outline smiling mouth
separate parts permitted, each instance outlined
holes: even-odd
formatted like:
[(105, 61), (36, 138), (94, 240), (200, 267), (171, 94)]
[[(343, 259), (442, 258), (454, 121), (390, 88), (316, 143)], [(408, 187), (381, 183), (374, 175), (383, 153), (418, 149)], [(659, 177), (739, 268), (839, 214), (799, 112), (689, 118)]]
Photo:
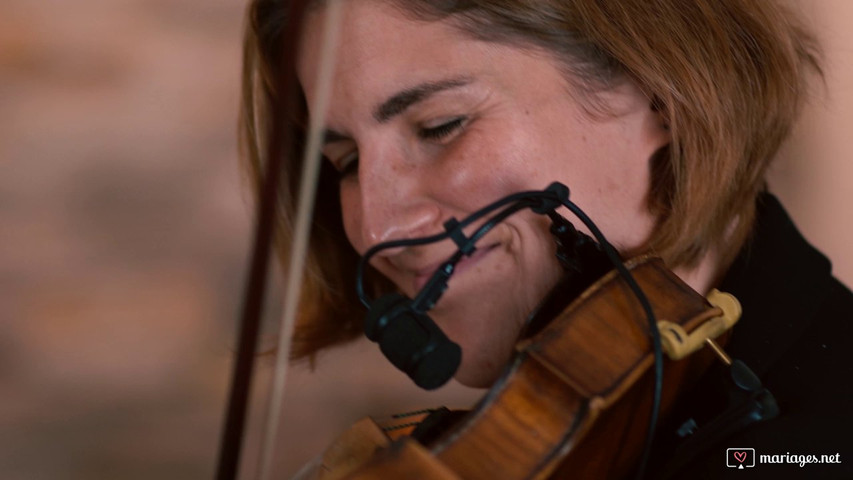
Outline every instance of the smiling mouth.
[[(454, 271), (454, 275), (458, 276), (478, 263), (491, 252), (500, 244), (496, 243), (483, 247), (477, 248), (472, 255), (463, 257), (456, 265)], [(442, 262), (420, 272), (414, 276), (413, 284), (415, 295), (420, 291), (440, 265), (447, 260), (443, 260)]]

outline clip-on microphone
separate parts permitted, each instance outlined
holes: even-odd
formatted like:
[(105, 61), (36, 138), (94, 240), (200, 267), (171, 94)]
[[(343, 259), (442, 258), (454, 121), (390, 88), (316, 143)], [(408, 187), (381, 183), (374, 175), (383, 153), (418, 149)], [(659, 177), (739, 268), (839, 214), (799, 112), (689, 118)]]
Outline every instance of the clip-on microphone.
[[(372, 341), (379, 343), (380, 349), (390, 362), (405, 373), (420, 387), (430, 390), (440, 387), (454, 375), (461, 361), (461, 347), (447, 337), (426, 312), (432, 308), (447, 288), (447, 283), (462, 255), (469, 256), (476, 250), (475, 243), (499, 223), (519, 210), (530, 208), (536, 213), (549, 215), (555, 223), (557, 218), (569, 223), (554, 210), (568, 200), (569, 190), (563, 184), (555, 183), (543, 191), (522, 192), (508, 196), (479, 210), (460, 222), (453, 217), (444, 224), (445, 233), (427, 237), (387, 242), (375, 246), (366, 253), (359, 264), (357, 284), (359, 297), (368, 309), (364, 327), (366, 336)], [(367, 300), (363, 290), (363, 271), (370, 258), (383, 249), (404, 246), (422, 245), (451, 238), (458, 248), (457, 252), (444, 262), (430, 278), (413, 300), (399, 293), (387, 294), (372, 302)], [(493, 211), (507, 205), (504, 209), (486, 220), (469, 238), (465, 236), (463, 229)], [(561, 236), (552, 227), (552, 232), (558, 240), (558, 256), (562, 264), (566, 259)]]
[(446, 383), (455, 373), (461, 361), (461, 349), (459, 345), (450, 340), (431, 318), (426, 313), (435, 303), (447, 287), (447, 282), (454, 266), (446, 263), (431, 278), (414, 301), (398, 293), (387, 294), (371, 303), (365, 321), (365, 335), (372, 341), (379, 343), (380, 349), (392, 364), (404, 372), (420, 387), (429, 390), (435, 389)]

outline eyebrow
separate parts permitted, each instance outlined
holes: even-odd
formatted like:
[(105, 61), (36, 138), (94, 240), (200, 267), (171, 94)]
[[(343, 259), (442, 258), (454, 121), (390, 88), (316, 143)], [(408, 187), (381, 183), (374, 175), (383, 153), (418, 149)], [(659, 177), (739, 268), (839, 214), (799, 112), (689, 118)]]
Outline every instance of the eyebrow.
[(395, 94), (379, 105), (373, 113), (373, 117), (380, 123), (386, 123), (395, 116), (400, 114), (413, 105), (419, 102), (423, 101), (436, 94), (443, 91), (464, 86), (472, 81), (465, 77), (449, 79), (435, 82), (429, 82), (423, 83), (411, 88), (406, 89)]
[[(394, 117), (400, 114), (413, 105), (423, 101), (440, 92), (468, 85), (472, 81), (464, 76), (435, 82), (425, 82), (414, 87), (403, 90), (395, 94), (380, 104), (375, 110), (373, 114), (374, 119), (380, 123), (386, 123)], [(323, 145), (336, 142), (350, 140), (348, 136), (332, 129), (325, 129), (323, 136)]]

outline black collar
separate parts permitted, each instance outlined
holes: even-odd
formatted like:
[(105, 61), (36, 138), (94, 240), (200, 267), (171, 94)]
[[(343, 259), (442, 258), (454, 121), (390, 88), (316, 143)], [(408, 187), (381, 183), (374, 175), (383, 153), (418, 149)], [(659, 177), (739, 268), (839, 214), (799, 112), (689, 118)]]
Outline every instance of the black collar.
[(811, 323), (831, 283), (831, 265), (828, 259), (808, 243), (799, 232), (777, 199), (768, 192), (758, 197), (756, 225), (752, 236), (729, 270), (720, 286), (720, 290), (731, 293), (740, 300), (744, 315), (735, 327), (730, 341), (726, 349), (732, 357), (741, 359), (760, 376), (790, 347)]

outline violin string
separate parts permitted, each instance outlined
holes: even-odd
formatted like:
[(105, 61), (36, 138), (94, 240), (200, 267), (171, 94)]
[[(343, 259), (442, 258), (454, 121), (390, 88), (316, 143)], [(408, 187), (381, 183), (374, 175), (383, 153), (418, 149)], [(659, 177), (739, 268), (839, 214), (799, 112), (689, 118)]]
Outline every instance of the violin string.
[(262, 447), (260, 479), (265, 480), (271, 477), (284, 395), (291, 347), (291, 340), (301, 293), (301, 282), (307, 254), (311, 221), (320, 169), (323, 128), (331, 94), (331, 80), (335, 64), (336, 47), (341, 19), (341, 2), (333, 1), (326, 5), (323, 27), (323, 35), (320, 53), (320, 64), (317, 74), (317, 97), (312, 105), (307, 143), (303, 154), (303, 166), (292, 245), (285, 282), (284, 307), (278, 339), (277, 356), (268, 406), (267, 419)]

